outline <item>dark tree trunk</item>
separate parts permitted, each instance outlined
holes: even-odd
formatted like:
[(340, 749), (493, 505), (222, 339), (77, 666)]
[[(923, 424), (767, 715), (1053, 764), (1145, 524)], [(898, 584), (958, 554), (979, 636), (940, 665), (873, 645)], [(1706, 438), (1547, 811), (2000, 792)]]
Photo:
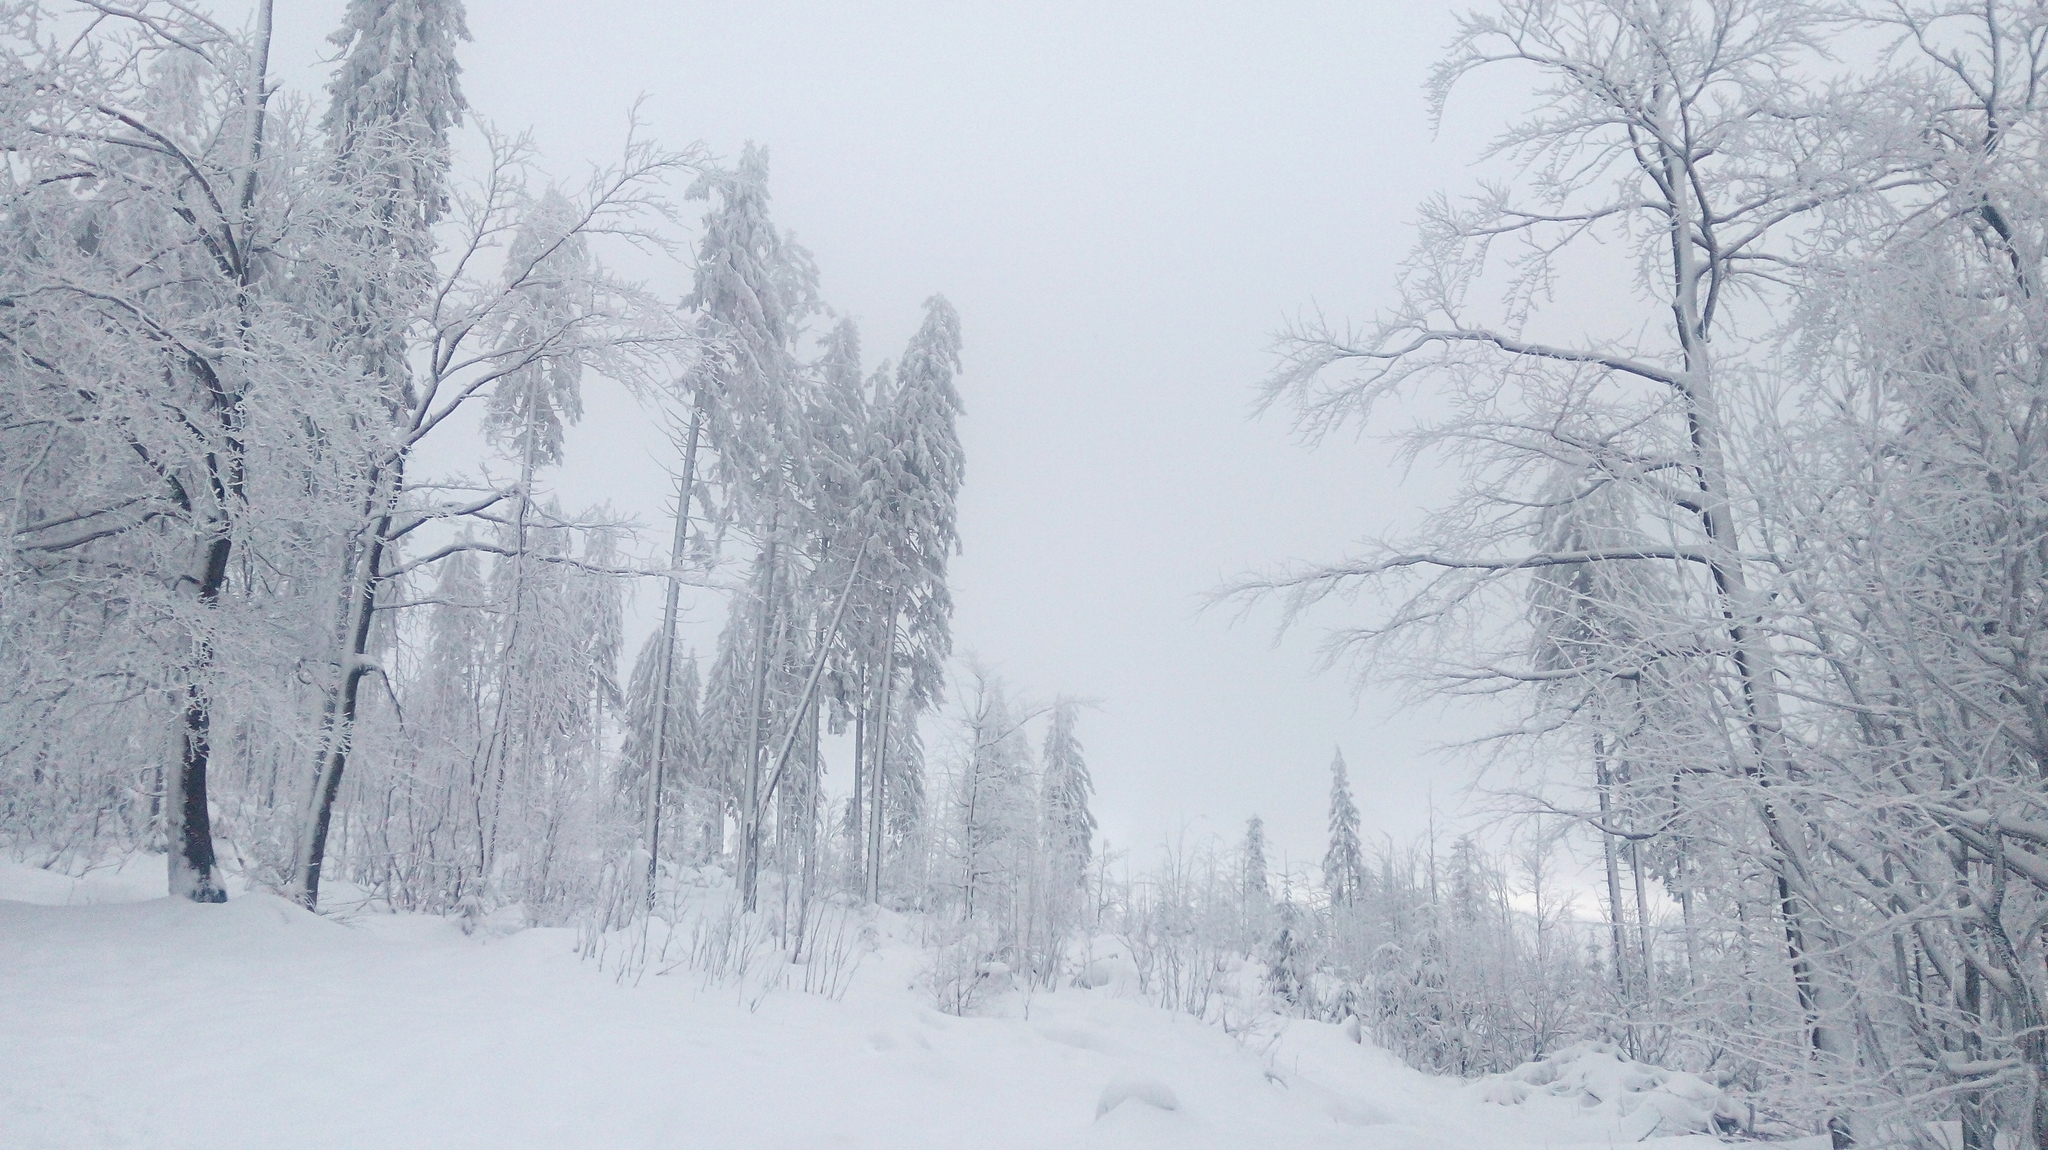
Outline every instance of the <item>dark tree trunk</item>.
[[(165, 807), (169, 895), (205, 904), (227, 901), (213, 847), (208, 806), (208, 770), (210, 761), (211, 707), (202, 680), (213, 659), (210, 643), (203, 635), (195, 641), (180, 732), (181, 753), (174, 786)], [(213, 612), (225, 582), (232, 543), (223, 523), (205, 548), (197, 581), (197, 597), (204, 614)]]
[(395, 466), (359, 570), (350, 581), (341, 675), (336, 694), (329, 700), (326, 739), (312, 794), (306, 832), (301, 846), (294, 900), (309, 910), (317, 910), (318, 891), (333, 809), (346, 768), (358, 717), (361, 679), (368, 673), (366, 662), (380, 584), (381, 563), (393, 523), (392, 506), (403, 486), (402, 464)]

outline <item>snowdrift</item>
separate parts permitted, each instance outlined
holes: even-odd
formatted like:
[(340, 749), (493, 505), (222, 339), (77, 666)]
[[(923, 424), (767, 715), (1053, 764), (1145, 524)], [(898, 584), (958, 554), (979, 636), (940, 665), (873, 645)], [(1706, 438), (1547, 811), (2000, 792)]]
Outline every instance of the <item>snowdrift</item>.
[(1553, 1104), (1548, 1108), (1615, 1120), (1617, 1134), (1627, 1140), (1734, 1130), (1739, 1122), (1739, 1111), (1722, 1089), (1695, 1075), (1639, 1062), (1626, 1056), (1611, 1042), (1576, 1043), (1548, 1057), (1478, 1080), (1473, 1089), (1484, 1102), (1517, 1107), (1538, 1100)]

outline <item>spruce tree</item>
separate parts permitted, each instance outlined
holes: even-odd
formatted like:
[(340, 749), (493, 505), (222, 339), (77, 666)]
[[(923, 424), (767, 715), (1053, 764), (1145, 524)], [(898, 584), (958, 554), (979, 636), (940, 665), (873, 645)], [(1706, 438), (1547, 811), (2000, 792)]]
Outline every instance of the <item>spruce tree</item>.
[(1244, 843), (1241, 849), (1242, 896), (1247, 907), (1262, 906), (1271, 899), (1268, 875), (1269, 868), (1262, 817), (1255, 815), (1247, 820)]
[(339, 29), (328, 38), (342, 53), (341, 63), (328, 87), (330, 101), (320, 124), (345, 172), (361, 193), (381, 201), (378, 215), (411, 257), (425, 256), (425, 233), (446, 211), (450, 129), (460, 124), (467, 105), (461, 90), (455, 44), (470, 38), (460, 0), (351, 0)]
[(1071, 698), (1056, 702), (1044, 744), (1041, 767), (1048, 846), (1052, 852), (1055, 878), (1065, 890), (1084, 883), (1092, 858), (1092, 838), (1097, 825), (1088, 801), (1093, 791), (1092, 779), (1075, 732), (1077, 705)]
[[(961, 335), (958, 314), (941, 295), (926, 300), (926, 318), (897, 365), (895, 387), (885, 404), (877, 394), (878, 421), (871, 434), (872, 447), (864, 462), (861, 491), (864, 517), (875, 532), (877, 582), (883, 586), (881, 669), (878, 714), (887, 716), (900, 672), (908, 699), (921, 708), (937, 700), (950, 647), (952, 602), (946, 578), (949, 557), (958, 547), (956, 504), (963, 471), (963, 455), (955, 424), (962, 405), (952, 380), (960, 368)], [(886, 778), (876, 770), (869, 798), (867, 893), (871, 902), (878, 897)], [(888, 724), (878, 723), (876, 762), (887, 757)]]
[[(802, 542), (806, 483), (798, 462), (805, 457), (808, 404), (816, 379), (796, 355), (805, 320), (818, 309), (816, 268), (808, 252), (791, 241), (769, 218), (767, 151), (749, 143), (733, 168), (706, 172), (688, 192), (692, 199), (713, 200), (698, 249), (694, 287), (684, 306), (696, 313), (696, 335), (704, 351), (688, 385), (706, 446), (713, 451), (725, 503), (716, 513), (736, 520), (759, 541), (755, 567), (759, 589), (753, 605), (736, 604), (732, 622), (751, 626), (754, 661), (750, 670), (733, 789), (739, 808), (739, 877), (745, 903), (753, 907), (760, 861), (764, 768), (773, 714), (767, 679), (780, 651), (774, 635), (795, 633), (783, 599), (792, 588), (783, 577), (785, 538)], [(665, 630), (672, 630), (673, 609), (665, 611)]]
[(1329, 843), (1323, 865), (1324, 884), (1332, 907), (1350, 907), (1363, 894), (1365, 885), (1363, 854), (1359, 836), (1359, 815), (1350, 791), (1345, 763), (1339, 749), (1331, 762), (1332, 782), (1329, 812)]
[(948, 558), (959, 548), (956, 505), (964, 473), (964, 455), (955, 424), (963, 406), (953, 380), (961, 368), (960, 315), (942, 295), (925, 300), (926, 318), (896, 367), (896, 380), (879, 450), (872, 458), (868, 489), (884, 504), (879, 509), (894, 580), (902, 587), (903, 645), (908, 689), (923, 707), (935, 702), (952, 645), (950, 622), (953, 603), (947, 583)]

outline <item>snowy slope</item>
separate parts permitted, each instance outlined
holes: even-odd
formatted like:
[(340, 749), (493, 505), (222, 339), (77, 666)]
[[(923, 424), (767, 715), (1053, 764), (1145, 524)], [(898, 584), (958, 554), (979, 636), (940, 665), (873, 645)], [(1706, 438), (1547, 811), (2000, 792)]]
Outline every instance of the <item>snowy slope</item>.
[[(910, 988), (924, 955), (887, 935), (902, 921), (883, 918), (881, 950), (866, 959), (842, 1002), (782, 989), (748, 1006), (738, 993), (683, 977), (650, 977), (626, 987), (573, 953), (573, 931), (533, 929), (482, 942), (435, 918), (362, 914), (346, 923), (313, 916), (270, 896), (246, 895), (221, 906), (114, 900), (150, 889), (146, 870), (82, 884), (0, 863), (0, 898), (0, 918), (0, 1144), (10, 1148), (471, 1147), (1155, 1147), (1546, 1148), (1614, 1145), (1615, 1123), (1488, 1105), (1472, 1087), (1415, 1073), (1334, 1026), (1293, 1022), (1274, 1040), (1237, 1041), (1220, 1031), (1101, 988), (1002, 998), (987, 1017), (960, 1019), (931, 1011)], [(1719, 1145), (1704, 1137), (1643, 1142), (1661, 1150)]]

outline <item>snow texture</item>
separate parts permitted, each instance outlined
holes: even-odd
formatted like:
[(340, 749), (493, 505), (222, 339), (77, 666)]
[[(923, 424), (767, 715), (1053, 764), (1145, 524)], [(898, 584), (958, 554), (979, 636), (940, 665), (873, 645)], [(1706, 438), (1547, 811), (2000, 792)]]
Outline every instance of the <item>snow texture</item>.
[[(320, 1148), (915, 1147), (1121, 1147), (1427, 1150), (1605, 1147), (1639, 1136), (1620, 1110), (1488, 1106), (1466, 1083), (1419, 1074), (1336, 1025), (1297, 1021), (1245, 1041), (1110, 988), (996, 995), (981, 1018), (940, 1015), (909, 989), (930, 954), (916, 945), (914, 924), (883, 912), (871, 923), (877, 943), (841, 1002), (788, 989), (748, 1002), (730, 988), (675, 975), (625, 985), (574, 953), (575, 931), (503, 923), (466, 937), (451, 919), (403, 915), (316, 916), (268, 895), (242, 892), (222, 906), (146, 897), (163, 889), (161, 859), (143, 859), (79, 880), (0, 863), (0, 1141), (12, 1150)], [(1659, 1150), (1719, 1145), (1696, 1136), (1645, 1142)], [(1580, 1059), (1585, 1082), (1599, 1085), (1598, 1060)]]

